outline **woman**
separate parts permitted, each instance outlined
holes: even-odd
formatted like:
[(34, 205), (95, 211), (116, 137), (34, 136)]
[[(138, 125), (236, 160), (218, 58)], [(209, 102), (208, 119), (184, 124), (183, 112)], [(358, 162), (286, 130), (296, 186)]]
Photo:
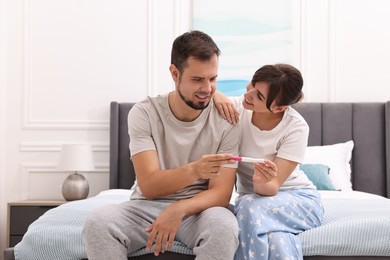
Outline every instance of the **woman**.
[[(241, 133), (240, 148), (240, 156), (266, 159), (263, 163), (256, 163), (240, 162), (238, 167), (237, 188), (239, 195), (236, 201), (235, 212), (240, 228), (240, 245), (235, 256), (235, 260), (248, 259), (303, 259), (301, 244), (297, 234), (320, 225), (323, 213), (320, 196), (316, 188), (299, 168), (298, 164), (303, 161), (308, 139), (309, 127), (301, 115), (290, 106), (302, 99), (303, 80), (300, 72), (292, 66), (286, 64), (265, 65), (255, 72), (251, 81), (247, 86), (246, 92), (242, 97), (230, 98), (239, 114), (239, 125)], [(214, 98), (217, 107), (222, 115), (226, 118), (234, 114), (227, 98), (218, 92)]]

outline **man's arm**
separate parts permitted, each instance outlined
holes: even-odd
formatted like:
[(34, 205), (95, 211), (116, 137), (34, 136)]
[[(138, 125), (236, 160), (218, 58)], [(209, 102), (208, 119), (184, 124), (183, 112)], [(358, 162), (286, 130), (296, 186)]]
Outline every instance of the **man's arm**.
[(224, 171), (224, 164), (234, 163), (234, 160), (230, 160), (232, 154), (217, 154), (205, 155), (197, 161), (189, 163), (174, 169), (160, 170), (157, 152), (153, 150), (150, 150), (133, 155), (132, 159), (136, 174), (138, 185), (146, 199), (153, 199), (166, 196), (178, 191), (189, 185), (199, 179), (210, 179), (211, 184), (215, 182), (213, 179), (219, 176), (220, 172)]
[[(182, 202), (183, 205), (181, 205), (185, 213), (185, 216), (193, 215), (203, 211), (208, 208), (215, 206), (228, 207), (235, 181), (236, 168), (223, 168), (220, 173), (218, 177), (209, 180), (209, 189), (199, 193), (193, 197)], [(181, 202), (177, 202), (178, 204)]]
[(235, 179), (236, 168), (222, 168), (218, 176), (210, 179), (209, 184), (209, 189), (199, 193), (191, 198), (174, 202), (163, 211), (151, 226), (145, 230), (150, 233), (146, 248), (149, 252), (154, 242), (155, 246), (154, 254), (157, 256), (161, 252), (165, 252), (166, 248), (171, 249), (173, 245), (174, 239), (184, 217), (199, 213), (208, 208), (215, 206), (219, 206), (226, 207), (229, 203)]

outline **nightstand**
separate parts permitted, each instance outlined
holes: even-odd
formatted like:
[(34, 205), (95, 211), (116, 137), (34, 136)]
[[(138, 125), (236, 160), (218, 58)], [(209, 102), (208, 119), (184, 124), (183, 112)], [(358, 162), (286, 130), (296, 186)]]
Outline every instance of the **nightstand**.
[(26, 232), (29, 225), (50, 209), (54, 208), (67, 202), (63, 200), (23, 200), (25, 201), (8, 202), (7, 219), (7, 226), (6, 247), (13, 247), (22, 240), (23, 236)]

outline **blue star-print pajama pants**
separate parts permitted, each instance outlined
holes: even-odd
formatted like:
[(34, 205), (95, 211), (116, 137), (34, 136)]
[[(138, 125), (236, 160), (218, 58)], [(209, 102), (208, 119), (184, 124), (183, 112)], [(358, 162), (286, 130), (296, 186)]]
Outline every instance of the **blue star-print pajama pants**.
[(321, 222), (323, 214), (323, 209), (319, 192), (317, 190), (305, 189), (298, 189), (294, 190), (280, 191), (274, 196), (262, 196), (254, 194), (249, 194), (241, 196), (236, 200), (235, 213), (240, 228), (239, 235), (240, 244), (235, 255), (235, 260), (288, 259), (303, 259), (301, 244), (300, 238), (296, 235), (306, 230), (319, 226)]

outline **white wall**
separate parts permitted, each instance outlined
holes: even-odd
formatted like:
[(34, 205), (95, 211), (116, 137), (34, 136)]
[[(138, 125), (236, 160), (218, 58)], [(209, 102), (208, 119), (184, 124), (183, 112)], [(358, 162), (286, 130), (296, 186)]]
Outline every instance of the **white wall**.
[(3, 259), (3, 250), (5, 242), (5, 238), (6, 222), (5, 218), (6, 216), (6, 200), (5, 196), (6, 192), (4, 187), (6, 182), (6, 145), (5, 147), (6, 134), (6, 92), (6, 36), (5, 38), (7, 28), (6, 23), (7, 19), (6, 12), (6, 4), (5, 0), (0, 0), (0, 233), (0, 259)]
[[(0, 0), (0, 204), (0, 251), (5, 247), (6, 202), (23, 199), (61, 199), (61, 185), (67, 174), (55, 170), (61, 144), (75, 142), (89, 142), (93, 147), (97, 171), (86, 175), (90, 184), (91, 196), (108, 187), (109, 101), (138, 101), (147, 96), (170, 91), (173, 87), (168, 71), (171, 43), (174, 38), (191, 27), (191, 0), (141, 0), (137, 1), (117, 0)], [(385, 13), (390, 7), (390, 2), (383, 0), (294, 0), (297, 7), (294, 11), (297, 23), (294, 38), (298, 44), (294, 56), (296, 65), (302, 70), (305, 80), (306, 101), (384, 101), (390, 99), (390, 93), (387, 89), (390, 79), (387, 69), (390, 59), (390, 33), (385, 26), (390, 24), (390, 16)]]
[(61, 186), (68, 173), (57, 172), (56, 165), (62, 143), (91, 143), (94, 153), (96, 172), (84, 174), (90, 183), (90, 197), (108, 188), (109, 148), (109, 102), (114, 101), (123, 101), (134, 102), (139, 101), (149, 95), (154, 95), (172, 90), (173, 86), (169, 73), (170, 48), (172, 41), (176, 36), (189, 29), (191, 8), (190, 1), (176, 0), (155, 1), (99, 0), (68, 0), (64, 1), (38, 0), (0, 0), (0, 117), (0, 191), (1, 213), (0, 217), (1, 259), (5, 243), (6, 219), (6, 202), (24, 199), (62, 199)]
[(390, 58), (390, 32), (387, 27), (390, 22), (389, 12), (390, 8), (390, 2), (385, 0), (336, 0), (320, 1), (300, 0), (301, 10), (301, 42), (300, 51), (301, 67), (305, 81), (306, 101), (360, 101), (365, 102), (390, 100), (390, 76), (388, 69)]

